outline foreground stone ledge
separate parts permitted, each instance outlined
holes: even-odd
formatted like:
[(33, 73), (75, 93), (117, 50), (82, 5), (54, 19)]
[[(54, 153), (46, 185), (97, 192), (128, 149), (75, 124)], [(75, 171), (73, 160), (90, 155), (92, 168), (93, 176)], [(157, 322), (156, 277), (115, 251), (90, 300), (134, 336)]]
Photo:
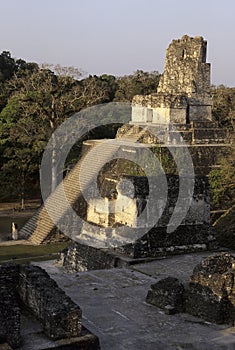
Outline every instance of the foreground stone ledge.
[[(0, 266), (0, 349), (21, 349), (28, 350), (35, 349), (39, 350), (54, 349), (68, 349), (93, 350), (100, 349), (98, 337), (89, 332), (81, 323), (82, 312), (79, 306), (73, 302), (49, 275), (45, 270), (37, 266), (29, 265), (4, 264)], [(26, 331), (25, 324), (31, 329)], [(39, 338), (42, 342), (40, 345)]]
[(95, 335), (88, 333), (84, 330), (80, 337), (76, 337), (69, 339), (65, 339), (59, 340), (56, 342), (57, 346), (52, 348), (54, 349), (52, 350), (68, 350), (72, 349), (81, 350), (99, 350), (100, 348), (99, 341), (97, 337)]
[(45, 334), (52, 339), (57, 339), (68, 338), (78, 336), (81, 334), (81, 317), (82, 313), (80, 308), (75, 304), (72, 301), (58, 286), (54, 280), (50, 279), (49, 275), (42, 269), (36, 266), (23, 266), (20, 268), (19, 283), (18, 291), (21, 299), (24, 303), (41, 322), (43, 326)]

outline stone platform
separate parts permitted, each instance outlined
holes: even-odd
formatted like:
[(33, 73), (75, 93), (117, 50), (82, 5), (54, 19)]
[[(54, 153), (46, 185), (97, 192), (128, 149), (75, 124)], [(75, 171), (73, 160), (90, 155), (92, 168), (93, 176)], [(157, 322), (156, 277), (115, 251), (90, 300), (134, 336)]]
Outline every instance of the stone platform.
[(185, 314), (167, 315), (154, 306), (147, 304), (145, 300), (150, 285), (167, 276), (173, 276), (179, 278), (182, 282), (188, 281), (193, 269), (202, 259), (211, 254), (204, 252), (163, 258), (147, 263), (137, 264), (128, 268), (103, 270), (74, 273), (68, 273), (61, 267), (52, 262), (35, 263), (48, 271), (50, 275), (66, 293), (71, 297), (73, 301), (80, 305), (83, 311), (83, 324), (99, 337), (102, 350), (177, 350), (181, 349), (196, 350), (224, 350), (235, 349), (235, 328), (227, 325), (217, 325), (206, 322), (199, 318)]
[[(87, 221), (83, 223), (82, 231), (71, 237), (71, 241), (67, 252), (65, 252), (63, 258), (65, 266), (72, 270), (80, 271), (116, 267), (125, 265), (128, 257), (135, 260), (142, 258), (151, 258), (173, 254), (187, 253), (197, 251), (204, 251), (213, 249), (215, 242), (214, 233), (210, 225), (209, 187), (206, 177), (183, 177), (180, 182), (177, 175), (167, 175), (166, 178), (161, 176), (150, 178), (154, 189), (154, 200), (150, 201), (152, 196), (148, 196), (149, 192), (148, 179), (144, 177), (125, 177), (133, 186), (133, 196), (131, 204), (126, 201), (126, 197), (118, 192), (117, 199), (110, 201), (112, 205), (117, 204), (117, 215), (107, 212), (105, 217), (99, 205), (99, 200), (91, 202), (88, 208)], [(117, 187), (117, 181), (111, 181), (105, 177), (101, 187), (101, 193), (106, 197), (115, 192)], [(175, 211), (177, 216), (185, 212), (185, 216), (173, 232), (167, 231)], [(189, 203), (189, 188), (180, 191), (180, 183), (190, 187), (193, 181), (194, 186), (192, 198)], [(163, 209), (164, 195), (162, 188), (165, 180), (168, 185), (168, 197)], [(129, 206), (125, 213), (119, 216), (118, 204)], [(162, 210), (162, 215), (158, 221), (155, 214)], [(128, 227), (131, 230), (126, 233), (119, 229)], [(180, 192), (181, 202), (177, 203)], [(189, 207), (186, 213), (185, 209), (188, 203)], [(114, 223), (110, 226), (112, 219)]]
[(168, 159), (169, 164), (173, 164), (174, 160), (172, 156), (176, 151), (178, 149), (182, 149), (182, 155), (184, 152), (184, 148), (187, 148), (191, 156), (194, 167), (194, 171), (196, 175), (208, 175), (211, 170), (218, 166), (220, 157), (224, 154), (230, 145), (229, 145), (225, 129), (219, 128), (215, 122), (205, 121), (200, 122), (192, 122), (189, 124), (165, 124), (143, 123), (133, 123), (127, 124), (118, 129), (116, 138), (119, 140), (128, 140), (137, 139), (139, 143), (129, 145), (129, 149), (137, 150), (139, 145), (143, 145), (147, 148), (151, 149), (157, 158)]

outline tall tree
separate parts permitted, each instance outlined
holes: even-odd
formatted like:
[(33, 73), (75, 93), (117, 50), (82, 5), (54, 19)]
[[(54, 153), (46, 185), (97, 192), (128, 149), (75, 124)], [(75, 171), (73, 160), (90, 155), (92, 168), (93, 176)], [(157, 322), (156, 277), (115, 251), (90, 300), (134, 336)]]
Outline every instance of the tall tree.
[(230, 130), (235, 130), (235, 88), (230, 88), (223, 86), (225, 85), (221, 85), (217, 87), (213, 87), (212, 91), (213, 101), (212, 111), (214, 119), (217, 121), (220, 127), (224, 127)]
[(145, 72), (141, 70), (137, 70), (133, 75), (129, 75), (117, 78), (117, 88), (114, 100), (117, 101), (124, 101), (130, 102), (134, 96), (139, 94), (141, 95), (145, 95), (153, 93), (157, 91), (157, 87), (159, 82), (160, 76), (159, 72), (156, 71), (152, 72)]
[[(6, 106), (2, 111), (0, 115), (0, 132), (1, 144), (4, 148), (3, 156), (5, 161), (4, 168), (9, 171), (10, 167), (14, 167), (21, 166), (21, 181), (22, 187), (28, 175), (39, 166), (39, 160), (44, 149), (46, 143), (53, 132), (63, 121), (66, 117), (79, 108), (80, 87), (77, 81), (70, 74), (57, 75), (49, 69), (38, 69), (32, 71), (26, 70), (20, 74), (15, 74), (13, 78), (8, 81), (7, 88), (11, 91), (11, 95)], [(52, 153), (52, 190), (56, 188), (57, 173), (56, 154)], [(79, 75), (77, 70), (68, 69)], [(22, 151), (29, 156), (22, 157)], [(64, 68), (63, 73), (68, 72)], [(36, 165), (33, 168), (32, 164)], [(25, 192), (21, 190), (22, 194)]]
[(0, 55), (0, 82), (2, 82), (9, 79), (13, 76), (16, 71), (17, 67), (14, 58), (11, 57), (11, 53), (7, 51), (3, 51)]
[[(11, 95), (5, 107), (0, 114), (0, 130), (1, 144), (4, 148), (3, 156), (4, 158), (4, 168), (8, 170), (12, 167), (17, 167), (20, 163), (24, 171), (21, 171), (22, 179), (28, 178), (39, 165), (40, 159), (46, 144), (51, 136), (53, 145), (53, 133), (56, 129), (64, 120), (75, 112), (87, 107), (97, 104), (110, 101), (110, 88), (106, 77), (102, 78), (90, 76), (82, 80), (78, 80), (81, 76), (81, 71), (72, 67), (62, 67), (58, 65), (54, 67), (44, 65), (43, 68), (39, 68), (31, 70), (20, 70), (7, 84), (7, 88)], [(57, 148), (53, 147), (52, 152), (51, 175), (51, 190), (53, 191), (57, 185)], [(32, 166), (26, 165), (26, 157), (23, 161), (20, 149), (25, 149), (25, 155), (30, 148), (31, 157), (27, 156), (27, 160)], [(25, 179), (20, 182), (25, 184)], [(20, 193), (25, 193), (22, 189)], [(34, 168), (31, 164), (35, 164)], [(26, 169), (29, 170), (27, 174)]]

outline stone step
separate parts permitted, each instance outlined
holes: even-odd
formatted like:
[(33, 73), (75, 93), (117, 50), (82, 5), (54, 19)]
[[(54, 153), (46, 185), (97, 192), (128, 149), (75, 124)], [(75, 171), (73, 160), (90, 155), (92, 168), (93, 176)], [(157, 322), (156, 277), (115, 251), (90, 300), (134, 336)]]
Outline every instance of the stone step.
[(208, 129), (200, 129), (198, 128), (193, 130), (193, 134), (192, 139), (193, 143), (224, 143), (226, 140), (226, 130), (220, 128)]
[(218, 123), (214, 121), (193, 121), (189, 124), (191, 124), (191, 127), (195, 129), (196, 128), (202, 129), (209, 128), (218, 128)]
[[(109, 161), (110, 157), (113, 158), (121, 144), (114, 142), (104, 142), (103, 147), (101, 141), (99, 151), (100, 153), (98, 158), (94, 160), (94, 154), (90, 154), (85, 152), (83, 156), (77, 164), (66, 177), (63, 182), (64, 189), (60, 183), (55, 191), (47, 200), (45, 208), (44, 204), (38, 211), (24, 226), (20, 231), (20, 236), (29, 237), (29, 241), (35, 244), (41, 244), (48, 236), (55, 226), (46, 209), (47, 208), (56, 218), (61, 219), (65, 214), (69, 207), (68, 203), (64, 203), (64, 192), (68, 200), (72, 205), (81, 194), (81, 188), (87, 187), (89, 184), (98, 174), (103, 165)], [(80, 185), (78, 180), (79, 174), (81, 170), (85, 172), (84, 176)], [(64, 205), (59, 205), (61, 202)]]
[[(137, 139), (141, 137), (145, 132), (151, 135), (152, 142), (168, 143), (169, 139), (169, 134), (174, 133), (180, 132), (183, 138), (187, 143), (191, 144), (197, 144), (202, 143), (206, 144), (211, 143), (226, 143), (227, 134), (225, 130), (221, 128), (219, 128), (217, 122), (207, 121), (194, 121), (189, 124), (164, 124), (160, 125), (156, 124), (148, 124), (147, 126), (143, 124), (136, 124), (125, 133), (120, 130), (117, 136), (118, 139), (129, 139), (131, 142), (131, 139)], [(193, 133), (193, 136), (191, 137), (190, 133)], [(140, 131), (138, 135), (138, 127)], [(176, 140), (177, 136), (173, 138)]]
[(126, 140), (134, 142), (137, 142), (140, 138), (147, 130), (148, 126), (147, 128), (146, 125), (142, 128), (140, 126), (134, 125), (125, 133), (117, 137), (120, 139)]

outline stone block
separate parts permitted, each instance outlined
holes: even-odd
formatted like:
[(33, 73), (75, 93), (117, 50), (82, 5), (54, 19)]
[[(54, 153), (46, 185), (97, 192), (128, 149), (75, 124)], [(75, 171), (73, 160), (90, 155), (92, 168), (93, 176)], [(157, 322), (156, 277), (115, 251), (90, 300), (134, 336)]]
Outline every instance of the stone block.
[(46, 272), (40, 268), (35, 266), (22, 266), (20, 269), (19, 284), (18, 292), (23, 302), (40, 321), (42, 323), (45, 334), (52, 339), (59, 339), (79, 336), (81, 333), (81, 310), (58, 286), (54, 280), (52, 280)]
[(210, 257), (203, 259), (201, 263), (195, 267), (187, 293), (186, 310), (192, 314), (203, 318), (209, 321), (217, 323), (227, 323), (231, 322), (234, 323), (235, 317), (235, 259), (231, 254), (225, 253), (221, 253)]
[(150, 290), (149, 290), (146, 298), (146, 302), (150, 304), (154, 305), (164, 310), (169, 314), (173, 314), (176, 312), (184, 312), (184, 296), (185, 290), (183, 284), (179, 282), (179, 280), (175, 278), (171, 277), (167, 277), (152, 285)]
[(68, 251), (65, 252), (63, 256), (63, 265), (66, 269), (74, 271), (85, 271), (90, 270), (107, 269), (117, 267), (117, 263), (116, 259), (113, 254), (108, 251), (104, 249), (100, 249), (92, 247), (93, 246), (84, 245), (80, 243), (71, 241), (68, 248)]
[(206, 286), (201, 285), (196, 283), (190, 283), (188, 288), (186, 292), (185, 311), (190, 314), (197, 316), (209, 322), (220, 324), (228, 323), (231, 322), (231, 310), (232, 312), (231, 304), (225, 295), (225, 297), (221, 297), (215, 294), (211, 289)]

